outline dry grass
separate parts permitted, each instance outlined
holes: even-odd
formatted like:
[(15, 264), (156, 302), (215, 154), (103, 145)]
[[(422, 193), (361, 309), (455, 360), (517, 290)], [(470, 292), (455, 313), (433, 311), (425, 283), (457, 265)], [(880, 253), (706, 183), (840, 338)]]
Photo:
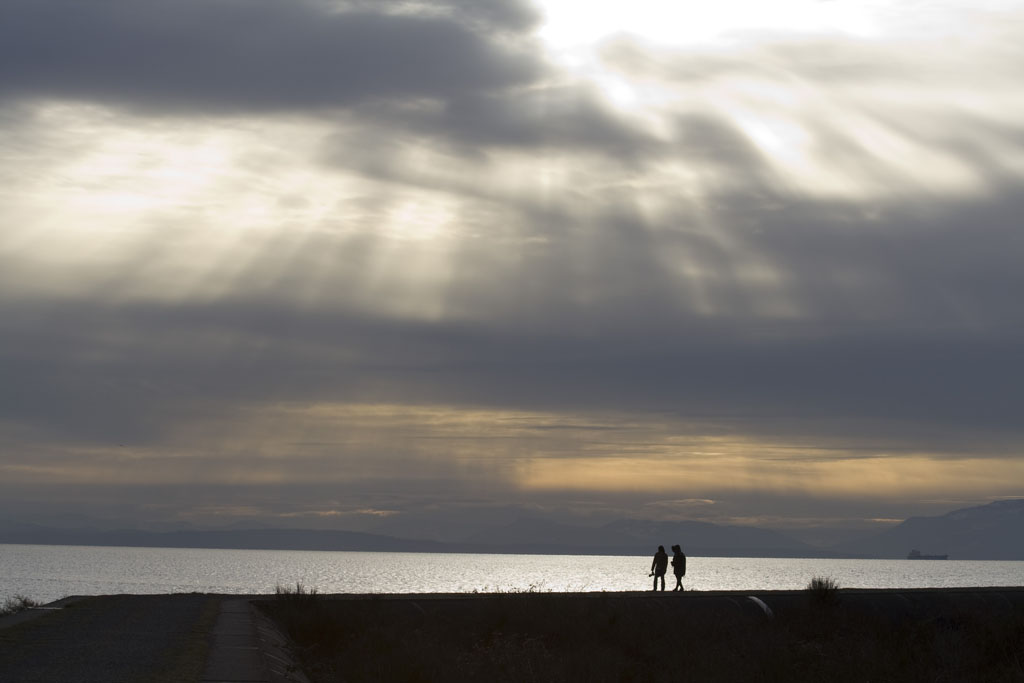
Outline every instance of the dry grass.
[(275, 588), (275, 595), (282, 596), (288, 599), (294, 599), (301, 600), (305, 598), (309, 598), (317, 595), (318, 591), (315, 587), (306, 587), (302, 582), (296, 582), (295, 587), (285, 586), (278, 584)]
[(939, 617), (894, 620), (886, 616), (834, 605), (825, 607), (808, 593), (801, 603), (769, 619), (756, 610), (737, 609), (737, 603), (665, 598), (626, 598), (595, 594), (573, 595), (544, 593), (477, 597), (462, 600), (390, 599), (332, 600), (323, 596), (274, 601), (267, 609), (297, 644), (299, 660), (312, 681), (595, 681), (867, 681), (1024, 681), (1024, 615), (1018, 610), (998, 616), (957, 612)]
[(5, 616), (26, 610), (40, 605), (40, 603), (28, 597), (21, 595), (6, 597), (0, 608), (0, 617)]
[(810, 595), (811, 599), (821, 605), (836, 605), (838, 601), (839, 591), (839, 583), (830, 577), (813, 577), (809, 583), (806, 589)]

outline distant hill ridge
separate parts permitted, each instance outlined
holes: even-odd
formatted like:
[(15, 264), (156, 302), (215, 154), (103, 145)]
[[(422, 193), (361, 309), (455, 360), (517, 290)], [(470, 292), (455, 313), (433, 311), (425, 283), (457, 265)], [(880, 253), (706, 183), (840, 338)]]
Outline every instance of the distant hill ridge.
[(496, 545), (511, 552), (543, 552), (566, 554), (619, 554), (640, 555), (653, 554), (658, 545), (681, 544), (687, 554), (699, 556), (805, 557), (823, 556), (834, 557), (834, 553), (803, 543), (776, 531), (747, 526), (721, 525), (696, 521), (619, 520), (597, 527), (568, 525), (541, 518), (525, 517), (471, 536), (469, 540), (475, 545)]
[(379, 535), (348, 531), (288, 529), (247, 529), (160, 531), (122, 530), (59, 529), (23, 524), (12, 528), (0, 529), (0, 543), (149, 547), (236, 549), (302, 550), (349, 550), (427, 552), (445, 552), (447, 544), (426, 540), (400, 539)]
[(348, 531), (287, 529), (246, 529), (169, 531), (58, 529), (28, 524), (7, 524), (0, 528), (0, 543), (186, 548), (424, 552), (645, 555), (652, 554), (657, 545), (683, 544), (687, 553), (693, 555), (806, 557), (834, 555), (784, 536), (778, 532), (750, 527), (722, 526), (701, 522), (655, 522), (640, 520), (624, 520), (596, 528), (572, 526), (546, 520), (525, 518), (478, 534), (465, 542), (443, 542)]
[(619, 520), (597, 527), (573, 526), (538, 517), (526, 516), (478, 531), (459, 542), (445, 542), (352, 531), (265, 528), (243, 529), (155, 531), (52, 528), (34, 524), (0, 520), (0, 543), (189, 548), (411, 552), (648, 555), (659, 545), (682, 544), (687, 555), (696, 556), (801, 557), (859, 557), (904, 558), (912, 548), (927, 554), (948, 554), (951, 559), (1024, 560), (1024, 499), (1011, 499), (953, 511), (937, 517), (913, 517), (878, 534), (827, 551), (769, 529), (694, 521)]
[(951, 560), (1024, 560), (1024, 499), (998, 500), (985, 505), (960, 509), (935, 517), (911, 517), (900, 524), (877, 535), (847, 545), (842, 549), (854, 554), (887, 558), (903, 558), (913, 549), (932, 554), (948, 554)]

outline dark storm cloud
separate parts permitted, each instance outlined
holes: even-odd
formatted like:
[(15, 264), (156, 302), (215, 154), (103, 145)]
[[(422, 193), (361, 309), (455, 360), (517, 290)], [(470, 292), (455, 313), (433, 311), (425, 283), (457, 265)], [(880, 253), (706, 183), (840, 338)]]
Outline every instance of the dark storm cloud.
[[(467, 475), (459, 458), (476, 447), (489, 457), (512, 441), (546, 459), (629, 455), (681, 434), (725, 435), (752, 449), (783, 445), (814, 461), (905, 454), (1017, 458), (1024, 438), (1024, 344), (1020, 156), (1024, 130), (996, 107), (964, 105), (923, 57), (836, 42), (688, 54), (621, 42), (604, 55), (627, 78), (643, 79), (670, 94), (650, 111), (625, 113), (529, 52), (534, 13), (520, 2), (174, 2), (33, 0), (4, 3), (0, 15), (0, 124), (8, 133), (0, 169), (16, 225), (0, 249), (0, 465), (46, 489), (43, 480), (125, 469), (146, 482), (181, 471), (210, 487), (153, 494), (213, 508), (222, 500), (291, 514), (313, 493), (316, 505), (351, 510), (457, 500), (491, 486), (506, 500), (526, 500), (506, 474)], [(232, 174), (212, 200), (203, 193), (153, 193), (115, 172), (123, 154), (180, 172), (172, 157), (135, 139), (81, 157), (69, 180), (57, 160), (88, 148), (78, 130), (166, 130), (193, 125), (212, 141), (224, 114), (253, 116), (261, 131), (305, 129), (302, 145), (278, 139), (283, 169), (226, 150), (244, 134), (225, 143), (225, 164), (259, 164), (260, 175)], [(528, 426), (492, 436), (496, 412), (468, 429), (431, 431), (400, 411), (390, 423), (298, 414), (339, 404), (438, 407), (439, 412), (524, 411)], [(752, 136), (751, 117), (770, 129), (773, 115), (800, 135), (784, 140), (789, 167)], [(724, 488), (686, 494), (734, 499), (730, 514), (794, 504), (762, 490), (745, 500)], [(242, 225), (250, 214), (300, 195), (324, 211), (268, 213), (274, 227)], [(243, 475), (258, 471), (271, 480), (288, 469), (333, 484), (259, 489)], [(44, 99), (104, 103), (102, 126), (89, 107), (33, 108)], [(740, 107), (708, 83), (755, 84)], [(817, 193), (807, 168), (834, 172), (841, 188)], [(113, 488), (82, 495), (147, 501), (148, 494)], [(281, 419), (280, 440), (265, 438), (266, 414)], [(871, 95), (886, 84), (905, 88), (894, 102)], [(795, 97), (760, 109), (763, 90)], [(66, 244), (48, 232), (55, 216), (66, 223)], [(902, 175), (902, 153), (919, 155), (920, 167)], [(615, 507), (605, 491), (582, 497)], [(60, 128), (78, 116), (85, 123), (71, 134)], [(167, 112), (182, 118), (156, 122), (145, 115)], [(616, 515), (639, 500), (623, 493)], [(70, 207), (47, 214), (49, 197)], [(90, 223), (111, 219), (109, 235)]]
[(475, 155), (480, 147), (591, 149), (629, 161), (656, 153), (656, 141), (602, 104), (598, 95), (585, 87), (543, 83), (550, 70), (524, 34), (538, 18), (532, 7), (517, 0), (353, 3), (208, 0), (100, 0), (85, 3), (56, 0), (8, 3), (0, 27), (0, 100), (77, 99), (154, 114), (199, 115), (213, 114), (302, 113), (349, 108), (368, 126), (383, 129), (382, 138), (415, 134), (425, 139), (446, 141), (462, 154)]
[(155, 1), (101, 0), (88, 3), (41, 0), (8, 3), (0, 27), (0, 100), (78, 99), (155, 114), (200, 115), (210, 114), (303, 113), (350, 108), (368, 125), (384, 128), (383, 138), (414, 134), (454, 145), (463, 154), (476, 155), (479, 147), (560, 148), (589, 149), (634, 160), (657, 149), (653, 139), (606, 108), (596, 94), (582, 87), (546, 84), (539, 81), (550, 71), (526, 37), (514, 33), (530, 29), (537, 18), (531, 6), (516, 1), (411, 3), (403, 2), (327, 4), (304, 0), (296, 2), (211, 0)]
[[(336, 294), (335, 306), (310, 309), (289, 303), (287, 290), (270, 300), (256, 290), (212, 303), (118, 305), (83, 302), (39, 308), (29, 303), (4, 305), (5, 338), (0, 359), (7, 385), (2, 413), (74, 439), (158, 439), (169, 424), (206, 412), (262, 403), (336, 401), (433, 403), (563, 411), (603, 410), (668, 415), (671, 419), (744, 424), (742, 429), (781, 436), (845, 437), (847, 448), (871, 439), (905, 447), (964, 448), (968, 438), (1000, 451), (1022, 436), (1018, 412), (1024, 401), (1024, 322), (1015, 292), (1024, 291), (1024, 276), (1016, 265), (1023, 250), (1017, 217), (1024, 209), (1019, 192), (980, 202), (934, 202), (929, 207), (882, 206), (874, 223), (858, 219), (857, 207), (831, 202), (798, 202), (762, 216), (765, 233), (733, 230), (730, 249), (718, 248), (705, 237), (625, 218), (621, 211), (562, 233), (512, 270), (490, 250), (462, 252), (452, 272), (474, 260), (492, 276), (452, 286), (444, 295), (456, 310), (474, 312), (466, 320), (429, 322), (361, 312), (352, 285), (320, 285)], [(780, 317), (759, 313), (762, 285), (745, 280), (742, 255), (761, 253), (783, 277), (797, 315)], [(675, 259), (694, 254), (714, 268), (710, 276), (681, 280), (670, 271)], [(359, 254), (341, 247), (335, 269), (347, 278), (370, 277)], [(695, 289), (715, 305), (715, 314), (699, 313), (692, 303)], [(250, 276), (255, 283), (267, 269), (256, 263)], [(316, 242), (305, 245), (311, 255), (326, 246)], [(727, 221), (743, 225), (740, 208)]]
[[(285, 1), (273, 0), (94, 0), (87, 2), (60, 0), (11, 0), (0, 11), (0, 98), (80, 99), (172, 113), (273, 110), (344, 106), (371, 98), (410, 97), (445, 98), (469, 92), (498, 89), (530, 81), (542, 71), (536, 60), (505, 42), (499, 44), (455, 18), (462, 16), (520, 30), (529, 25), (529, 11), (517, 2), (488, 2), (468, 12), (462, 3), (408, 3), (410, 12), (386, 14), (361, 10), (336, 11), (332, 5), (308, 0)], [(436, 15), (412, 11), (424, 7), (449, 11)]]
[[(675, 113), (663, 144), (631, 125), (586, 89), (534, 83), (539, 62), (487, 40), (478, 27), (521, 32), (534, 20), (522, 4), (501, 4), (411, 3), (351, 4), (339, 14), (309, 2), (62, 3), (36, 0), (7, 4), (0, 28), (0, 73), (7, 96), (75, 96), (150, 107), (174, 101), (189, 110), (351, 105), (344, 133), (325, 152), (329, 165), (402, 186), (445, 193), (462, 202), (457, 224), (483, 236), (454, 246), (442, 303), (460, 322), (419, 322), (380, 312), (364, 283), (382, 278), (367, 265), (388, 248), (387, 237), (320, 235), (297, 247), (285, 231), (268, 241), (220, 302), (118, 306), (102, 302), (103, 293), (131, 290), (168, 248), (156, 238), (108, 278), (94, 299), (69, 305), (7, 299), (1, 360), (12, 391), (3, 399), (3, 414), (78, 438), (117, 441), (120, 434), (156, 440), (170, 421), (229, 404), (268, 401), (413, 401), (561, 409), (623, 409), (711, 419), (752, 419), (760, 428), (795, 433), (808, 428), (803, 419), (903, 420), (906, 438), (923, 423), (1018, 433), (1024, 318), (1015, 296), (1022, 289), (1019, 181), (992, 157), (990, 141), (1019, 146), (1020, 129), (965, 116), (942, 138), (895, 115), (876, 114), (879, 122), (924, 146), (954, 151), (991, 184), (985, 199), (908, 195), (874, 200), (820, 201), (782, 190), (768, 158), (727, 118), (706, 112)], [(553, 196), (506, 193), (481, 181), (480, 171), (499, 169), (504, 160), (459, 156), (447, 175), (434, 165), (420, 171), (403, 156), (440, 139), (468, 148), (602, 152), (608, 168), (573, 161), (600, 182), (599, 194), (564, 186)], [(852, 78), (870, 56), (848, 46), (824, 51), (826, 63), (813, 72), (806, 48), (773, 49), (770, 62), (666, 54), (622, 43), (606, 55), (626, 71), (667, 81), (763, 72), (774, 65), (826, 81), (837, 70)], [(723, 176), (706, 184), (698, 207), (668, 186), (661, 213), (639, 206), (632, 164), (637, 161), (679, 163)], [(872, 159), (853, 133), (821, 120), (805, 122), (829, 161), (858, 173), (871, 173)], [(292, 297), (322, 257), (332, 264), (321, 290), (338, 292), (335, 304), (294, 307)], [(0, 278), (9, 293), (34, 276), (11, 257)], [(360, 201), (390, 206), (392, 189)], [(282, 268), (281, 253), (297, 255)]]
[(411, 111), (392, 107), (366, 108), (367, 119), (393, 126), (407, 133), (417, 133), (428, 139), (450, 140), (464, 153), (472, 155), (480, 148), (511, 148), (529, 151), (540, 149), (591, 151), (614, 155), (624, 163), (659, 156), (659, 141), (611, 110), (596, 94), (578, 86), (542, 86), (514, 93), (474, 94), (450, 98), (441, 108)]

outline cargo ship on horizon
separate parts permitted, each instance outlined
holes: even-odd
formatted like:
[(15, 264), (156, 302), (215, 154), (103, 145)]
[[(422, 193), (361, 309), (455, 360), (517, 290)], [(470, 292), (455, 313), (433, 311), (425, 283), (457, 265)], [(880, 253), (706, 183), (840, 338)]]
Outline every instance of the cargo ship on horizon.
[(937, 555), (927, 554), (922, 554), (918, 549), (912, 549), (906, 559), (913, 560), (948, 560), (948, 554)]

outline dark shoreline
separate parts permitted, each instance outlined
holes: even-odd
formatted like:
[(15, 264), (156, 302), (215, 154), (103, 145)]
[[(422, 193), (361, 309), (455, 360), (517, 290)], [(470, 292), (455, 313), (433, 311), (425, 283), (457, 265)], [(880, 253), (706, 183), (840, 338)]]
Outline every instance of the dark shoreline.
[(255, 602), (294, 640), (297, 660), (313, 683), (341, 680), (596, 681), (761, 680), (795, 681), (936, 680), (1024, 680), (1024, 587), (987, 588), (869, 589), (683, 592), (330, 595), (292, 594)]
[[(654, 600), (663, 599), (689, 602), (708, 602), (740, 600), (756, 597), (768, 603), (787, 605), (805, 600), (808, 595), (807, 589), (687, 590), (683, 592), (641, 590), (631, 591), (577, 591), (519, 590), (488, 592), (483, 591), (451, 593), (316, 593), (313, 597), (319, 601), (458, 601), (513, 600), (526, 597), (545, 596), (568, 599), (602, 598), (616, 600)], [(982, 607), (987, 603), (1024, 607), (1024, 586), (889, 588), (839, 588), (837, 594), (844, 602), (852, 604), (871, 604), (891, 601), (904, 606), (943, 606), (962, 605)], [(283, 597), (269, 593), (253, 593), (247, 594), (182, 592), (159, 594), (105, 594), (68, 596), (29, 610), (35, 616), (82, 599), (101, 599), (124, 595), (132, 595), (173, 599), (177, 596), (204, 595), (220, 598), (243, 598), (254, 602), (277, 601)], [(9, 617), (1, 617), (0, 628), (4, 625)]]
[[(106, 548), (142, 548), (196, 550), (222, 550), (415, 553), (482, 555), (542, 555), (620, 557), (650, 557), (651, 545), (619, 546), (595, 546), (533, 543), (529, 544), (450, 543), (395, 538), (343, 532), (352, 537), (337, 541), (338, 532), (294, 530), (279, 530), (285, 533), (273, 534), (262, 530), (256, 533), (260, 540), (246, 540), (246, 532), (135, 532), (128, 534), (117, 532), (62, 532), (43, 536), (0, 532), (0, 544), (7, 545), (95, 547)], [(824, 549), (805, 549), (687, 546), (687, 557), (715, 557), (728, 558), (893, 560), (907, 557), (846, 553)], [(989, 561), (976, 558), (953, 558), (977, 561)], [(993, 561), (1006, 561), (1000, 557)]]
[[(765, 680), (769, 681), (960, 680), (1024, 681), (1024, 586), (970, 588), (867, 589), (746, 591), (429, 593), (425, 594), (197, 594), (75, 596), (0, 620), (0, 679), (20, 666), (61, 666), (61, 653), (74, 648), (86, 662), (104, 650), (108, 661), (127, 665), (124, 655), (139, 651), (136, 644), (121, 652), (132, 638), (157, 636), (125, 630), (125, 616), (147, 614), (163, 625), (167, 616), (214, 603), (248, 603), (254, 614), (264, 614), (292, 640), (271, 658), (292, 658), (313, 683), (338, 680), (507, 681), (588, 681)], [(179, 666), (202, 669), (202, 634), (193, 627), (188, 662), (175, 654)], [(154, 652), (182, 652), (180, 629)], [(158, 671), (164, 659), (138, 660), (135, 671)], [(83, 640), (97, 644), (83, 650)]]
[[(589, 600), (611, 602), (638, 609), (648, 609), (653, 605), (691, 610), (733, 612), (772, 618), (814, 603), (815, 594), (805, 590), (744, 590), (703, 591), (687, 590), (677, 594), (671, 591), (571, 592), (524, 591), (517, 592), (321, 594), (297, 596), (299, 601), (323, 603), (407, 603), (415, 605), (452, 605), (482, 603), (497, 605), (529, 601), (585, 602)], [(885, 588), (840, 588), (825, 599), (832, 607), (884, 615), (891, 619), (912, 618), (962, 610), (975, 610), (997, 612), (1009, 610), (1024, 610), (1024, 587)], [(248, 597), (255, 603), (270, 604), (287, 600), (289, 596), (257, 595)]]

